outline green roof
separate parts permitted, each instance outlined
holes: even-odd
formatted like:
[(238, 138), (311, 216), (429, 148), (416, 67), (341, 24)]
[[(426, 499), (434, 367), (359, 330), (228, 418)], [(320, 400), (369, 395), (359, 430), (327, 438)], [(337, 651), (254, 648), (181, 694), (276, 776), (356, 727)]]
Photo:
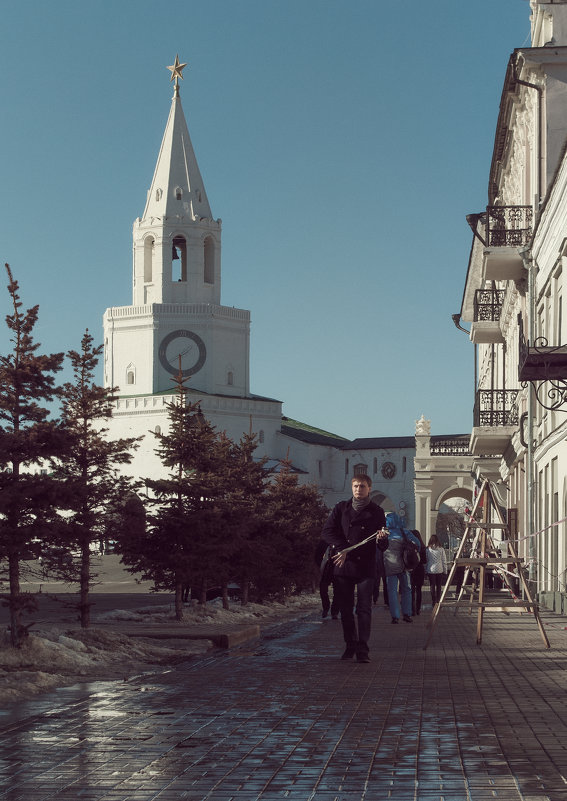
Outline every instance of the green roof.
[(290, 436), (308, 443), (339, 447), (348, 442), (348, 439), (335, 434), (286, 417), (282, 415), (282, 426), (281, 430), (283, 434)]

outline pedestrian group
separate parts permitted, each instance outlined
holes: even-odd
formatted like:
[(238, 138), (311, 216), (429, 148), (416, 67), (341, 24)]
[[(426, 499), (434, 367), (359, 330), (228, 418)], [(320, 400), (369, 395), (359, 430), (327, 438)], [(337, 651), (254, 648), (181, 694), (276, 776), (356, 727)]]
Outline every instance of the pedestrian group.
[[(372, 606), (377, 604), (381, 586), (385, 605), (390, 610), (391, 624), (413, 623), (413, 616), (420, 614), (422, 606), (422, 589), (426, 574), (429, 580), (433, 605), (439, 602), (447, 571), (445, 552), (438, 538), (432, 534), (426, 547), (419, 531), (404, 529), (402, 518), (395, 512), (385, 513), (382, 507), (370, 500), (372, 482), (368, 475), (359, 475), (352, 478), (352, 497), (335, 505), (324, 525), (314, 559), (320, 567), (320, 592), (323, 619), (330, 614), (334, 620), (340, 616), (345, 647), (340, 659), (366, 663), (370, 662), (369, 643), (371, 630)], [(329, 591), (332, 586), (332, 601)]]

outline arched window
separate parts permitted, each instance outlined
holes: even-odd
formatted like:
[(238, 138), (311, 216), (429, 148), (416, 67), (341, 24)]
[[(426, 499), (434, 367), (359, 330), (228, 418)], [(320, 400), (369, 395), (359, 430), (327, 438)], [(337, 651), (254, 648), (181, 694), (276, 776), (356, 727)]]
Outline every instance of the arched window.
[(354, 475), (357, 476), (363, 475), (367, 475), (367, 465), (363, 464), (364, 463), (359, 463), (354, 466)]
[(211, 236), (207, 236), (204, 241), (204, 282), (210, 284), (214, 284), (215, 264), (214, 266), (215, 256), (215, 247), (213, 238)]
[(135, 376), (134, 371), (130, 370), (127, 374), (127, 384), (132, 385), (135, 383)]
[(265, 439), (264, 430), (260, 430), (259, 433), (258, 437), (259, 443), (264, 443), (264, 437)]
[(149, 284), (153, 279), (153, 262), (155, 247), (155, 241), (153, 237), (149, 236), (144, 240), (144, 282)]
[(374, 457), (373, 462), (373, 472), (375, 475), (378, 471), (378, 461), (377, 457)]
[(181, 236), (175, 236), (172, 245), (172, 280), (183, 281), (183, 282), (187, 281), (187, 246), (185, 238)]
[(156, 425), (154, 429), (154, 432), (157, 434), (161, 434), (161, 426), (157, 425)]
[(234, 378), (233, 371), (229, 370), (227, 374), (227, 385), (229, 386), (233, 386), (234, 380)]

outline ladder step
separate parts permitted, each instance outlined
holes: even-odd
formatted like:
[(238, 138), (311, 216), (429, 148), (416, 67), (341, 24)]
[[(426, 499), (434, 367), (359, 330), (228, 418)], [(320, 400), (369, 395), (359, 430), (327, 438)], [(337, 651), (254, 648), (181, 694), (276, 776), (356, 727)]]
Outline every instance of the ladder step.
[(475, 566), (485, 564), (483, 565), (516, 564), (521, 564), (525, 562), (524, 558), (520, 557), (461, 557), (453, 561), (459, 566), (462, 565), (473, 565)]
[(509, 612), (515, 611), (524, 612), (528, 612), (539, 607), (537, 603), (522, 602), (517, 605), (496, 605), (484, 603), (478, 603), (477, 606), (486, 610), (492, 611)]
[(502, 523), (481, 523), (483, 522), (470, 521), (465, 525), (469, 528), (475, 528), (489, 530), (489, 529), (494, 530), (498, 529), (501, 530), (509, 528), (508, 524)]

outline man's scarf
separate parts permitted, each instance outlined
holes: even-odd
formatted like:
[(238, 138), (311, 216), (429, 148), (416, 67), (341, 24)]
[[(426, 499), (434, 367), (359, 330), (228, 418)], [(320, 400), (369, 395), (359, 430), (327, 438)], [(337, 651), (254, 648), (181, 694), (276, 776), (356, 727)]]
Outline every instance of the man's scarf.
[(370, 497), (360, 500), (353, 497), (352, 502), (352, 506), (354, 511), (359, 512), (371, 503)]

